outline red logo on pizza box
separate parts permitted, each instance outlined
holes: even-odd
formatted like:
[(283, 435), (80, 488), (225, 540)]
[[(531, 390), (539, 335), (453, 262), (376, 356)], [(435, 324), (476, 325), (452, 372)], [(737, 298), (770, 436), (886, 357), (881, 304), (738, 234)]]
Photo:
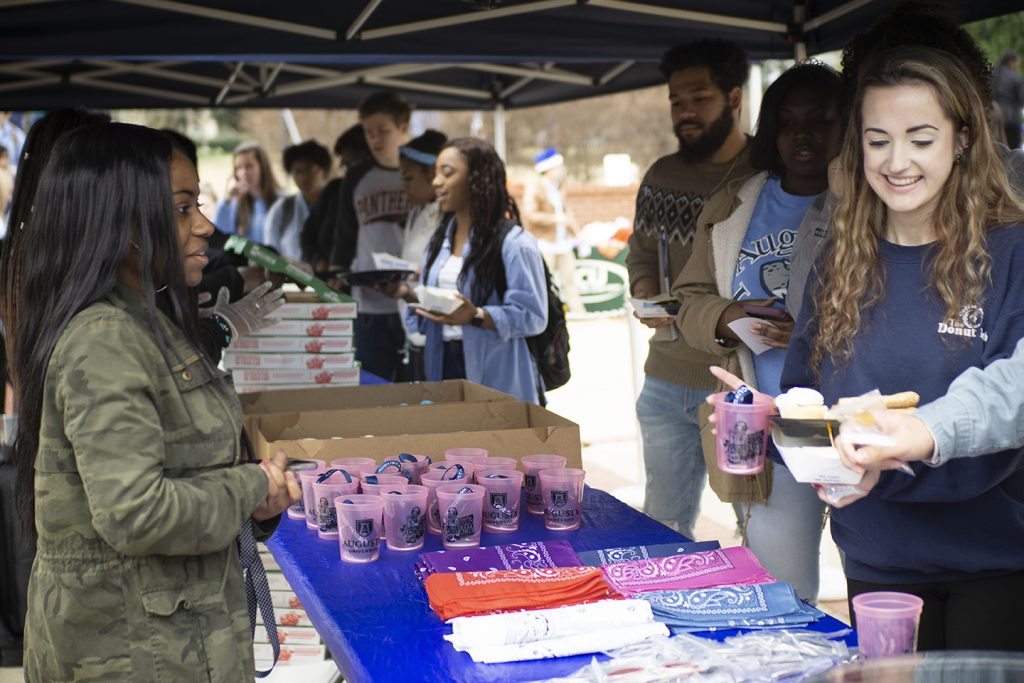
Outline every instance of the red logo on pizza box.
[(305, 351), (308, 353), (320, 353), (323, 347), (323, 341), (310, 341), (305, 344)]
[(333, 376), (330, 371), (323, 371), (325, 372), (318, 373), (315, 377), (315, 382), (319, 384), (326, 384), (331, 383)]
[(307, 369), (318, 369), (323, 368), (324, 364), (324, 358), (320, 357), (312, 358), (307, 360), (306, 365)]
[(316, 324), (306, 327), (306, 335), (316, 337), (322, 336), (325, 330), (324, 326), (320, 324)]
[(312, 310), (312, 318), (316, 320), (321, 320), (328, 319), (329, 315), (329, 308), (325, 306)]

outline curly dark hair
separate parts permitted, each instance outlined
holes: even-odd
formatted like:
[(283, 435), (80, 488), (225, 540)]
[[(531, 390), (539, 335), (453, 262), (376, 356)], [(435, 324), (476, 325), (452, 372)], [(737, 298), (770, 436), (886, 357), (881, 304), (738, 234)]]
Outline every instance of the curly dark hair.
[(746, 52), (733, 42), (720, 39), (708, 39), (678, 45), (669, 49), (662, 56), (659, 69), (667, 81), (675, 72), (694, 67), (705, 67), (709, 69), (712, 81), (726, 94), (734, 88), (742, 88), (748, 77), (748, 64)]
[(302, 160), (306, 160), (323, 169), (325, 173), (329, 173), (331, 169), (331, 159), (330, 154), (326, 148), (314, 140), (308, 140), (299, 144), (290, 146), (285, 149), (283, 153), (283, 164), (287, 173), (291, 173), (291, 167), (297, 161)]
[[(441, 149), (456, 148), (467, 162), (472, 226), (469, 239), (469, 254), (464, 263), (458, 281), (461, 289), (468, 271), (475, 273), (470, 299), (477, 305), (482, 305), (492, 293), (496, 291), (504, 269), (502, 259), (502, 246), (507, 219), (521, 225), (521, 220), (517, 205), (508, 191), (505, 166), (493, 146), (485, 140), (464, 136), (449, 141)], [(451, 223), (451, 215), (445, 215), (430, 241), (427, 252), (427, 267), (436, 260)]]
[(870, 66), (869, 62), (880, 53), (893, 48), (918, 46), (941, 50), (960, 60), (966, 68), (983, 102), (990, 103), (993, 99), (991, 84), (991, 64), (969, 33), (960, 26), (947, 6), (911, 0), (901, 4), (869, 30), (855, 36), (844, 49), (842, 55), (842, 73), (843, 87), (841, 108), (844, 119), (848, 119), (861, 75)]
[(834, 69), (819, 61), (807, 60), (790, 68), (771, 84), (764, 94), (758, 119), (757, 131), (751, 142), (750, 153), (751, 163), (755, 169), (768, 171), (771, 177), (781, 178), (785, 169), (777, 146), (779, 108), (790, 91), (801, 87), (821, 93), (833, 102), (838, 102), (841, 88), (840, 76)]

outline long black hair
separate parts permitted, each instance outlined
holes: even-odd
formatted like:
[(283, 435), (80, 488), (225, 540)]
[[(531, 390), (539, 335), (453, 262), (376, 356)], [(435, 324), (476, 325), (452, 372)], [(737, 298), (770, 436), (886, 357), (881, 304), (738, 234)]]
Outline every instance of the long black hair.
[[(470, 137), (461, 137), (449, 141), (440, 149), (455, 148), (467, 162), (470, 203), (471, 227), (469, 239), (469, 252), (459, 277), (460, 289), (468, 272), (474, 272), (474, 280), (470, 298), (476, 305), (483, 305), (492, 292), (496, 291), (503, 274), (502, 244), (507, 231), (507, 219), (521, 225), (518, 207), (508, 192), (505, 166), (493, 146), (484, 140)], [(437, 258), (451, 222), (451, 215), (445, 215), (428, 244), (428, 267)]]
[(813, 60), (807, 60), (793, 66), (776, 79), (764, 93), (758, 119), (757, 131), (752, 140), (750, 150), (751, 163), (754, 169), (768, 171), (773, 178), (781, 178), (786, 170), (778, 150), (779, 112), (783, 101), (790, 92), (799, 88), (805, 88), (823, 94), (838, 106), (842, 83), (839, 73), (824, 63)]
[(24, 522), (33, 520), (33, 474), (39, 438), (45, 377), (53, 350), (73, 316), (110, 293), (119, 283), (119, 271), (133, 253), (138, 263), (138, 276), (147, 305), (148, 322), (169, 364), (170, 345), (157, 326), (156, 291), (165, 287), (170, 317), (196, 349), (200, 349), (194, 316), (190, 312), (175, 219), (169, 167), (174, 147), (167, 135), (141, 126), (107, 123), (79, 128), (60, 137), (40, 178), (32, 214), (23, 231), (35, 246), (14, 255), (18, 290), (3, 292), (15, 312), (14, 327), (7, 330), (20, 419), (12, 456), (17, 467), (18, 505)]

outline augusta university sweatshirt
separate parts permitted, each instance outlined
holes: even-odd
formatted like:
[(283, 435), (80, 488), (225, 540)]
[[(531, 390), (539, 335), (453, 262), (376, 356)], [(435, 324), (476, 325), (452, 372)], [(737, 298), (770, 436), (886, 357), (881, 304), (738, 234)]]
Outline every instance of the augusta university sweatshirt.
[[(991, 263), (991, 281), (978, 305), (964, 306), (957, 317), (947, 320), (941, 300), (927, 282), (933, 250), (930, 246), (908, 247), (882, 242), (879, 281), (884, 278), (884, 294), (876, 306), (862, 312), (862, 329), (853, 339), (853, 359), (844, 363), (822, 362), (820, 385), (809, 363), (814, 329), (812, 298), (819, 285), (809, 286), (782, 375), (782, 390), (795, 386), (817, 386), (829, 404), (844, 396), (856, 396), (876, 388), (884, 394), (910, 390), (920, 393), (922, 405), (943, 395), (954, 378), (969, 367), (982, 367), (1011, 354), (1024, 332), (1024, 227), (1016, 226), (992, 231), (987, 239)], [(936, 469), (915, 462), (915, 478), (898, 471), (885, 472), (871, 494), (850, 506), (832, 511), (832, 536), (846, 554), (846, 574), (856, 580), (893, 584), (956, 580), (1004, 574), (1024, 569), (1024, 451), (1016, 449), (975, 458), (961, 459)], [(1019, 395), (1006, 398), (1020, 402)]]

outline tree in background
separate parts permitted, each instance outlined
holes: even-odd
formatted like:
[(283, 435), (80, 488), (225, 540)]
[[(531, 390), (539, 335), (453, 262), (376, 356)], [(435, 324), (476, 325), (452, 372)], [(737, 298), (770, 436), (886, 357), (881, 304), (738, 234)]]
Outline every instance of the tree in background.
[(964, 29), (975, 39), (993, 65), (997, 63), (1001, 55), (1008, 50), (1013, 50), (1020, 53), (1024, 50), (1024, 12), (1017, 12), (964, 25)]

